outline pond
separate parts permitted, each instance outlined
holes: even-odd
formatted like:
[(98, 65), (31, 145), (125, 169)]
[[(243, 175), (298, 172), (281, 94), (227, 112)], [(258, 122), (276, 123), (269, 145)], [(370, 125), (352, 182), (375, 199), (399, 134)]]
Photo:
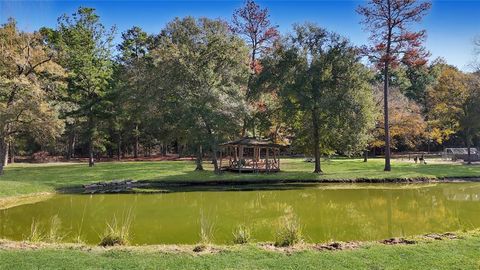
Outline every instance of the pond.
[(64, 242), (71, 242), (79, 238), (85, 243), (98, 244), (100, 235), (105, 231), (107, 222), (112, 224), (115, 219), (119, 223), (130, 221), (130, 244), (193, 244), (199, 242), (201, 227), (208, 228), (213, 237), (213, 242), (219, 244), (227, 244), (232, 242), (232, 232), (238, 225), (245, 225), (250, 228), (255, 241), (273, 241), (274, 231), (286, 216), (295, 216), (302, 226), (304, 238), (308, 242), (323, 242), (333, 240), (347, 241), (354, 240), (377, 240), (392, 237), (408, 236), (434, 232), (443, 232), (480, 227), (480, 183), (439, 183), (435, 184), (328, 184), (301, 186), (293, 186), (287, 189), (247, 190), (249, 191), (201, 190), (154, 194), (56, 195), (44, 201), (20, 206), (0, 211), (0, 238), (15, 240), (28, 239), (34, 227), (40, 234), (47, 235), (53, 226)]

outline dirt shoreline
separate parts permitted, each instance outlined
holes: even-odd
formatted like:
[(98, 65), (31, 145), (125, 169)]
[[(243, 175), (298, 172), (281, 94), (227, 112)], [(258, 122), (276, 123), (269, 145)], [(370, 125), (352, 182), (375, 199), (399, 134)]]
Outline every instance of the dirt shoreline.
[(290, 254), (294, 252), (310, 251), (325, 252), (331, 252), (349, 250), (363, 248), (373, 245), (391, 246), (392, 245), (415, 245), (425, 243), (430, 243), (436, 241), (452, 241), (464, 239), (466, 237), (478, 237), (480, 231), (476, 230), (454, 233), (450, 232), (442, 233), (433, 233), (409, 237), (397, 237), (373, 241), (333, 241), (321, 243), (300, 243), (293, 246), (285, 247), (278, 247), (270, 242), (254, 242), (242, 245), (234, 244), (227, 245), (205, 244), (162, 244), (131, 246), (116, 246), (104, 247), (93, 245), (70, 243), (55, 243), (39, 242), (15, 241), (4, 239), (0, 239), (0, 250), (27, 250), (50, 249), (73, 249), (91, 252), (106, 252), (114, 250), (132, 252), (157, 253), (189, 254), (194, 255), (205, 255), (238, 250), (244, 248), (253, 247), (265, 251), (285, 253)]
[(24, 195), (12, 196), (1, 198), (0, 199), (0, 210), (2, 210), (22, 205), (36, 203), (47, 199), (52, 197), (56, 193), (52, 192), (43, 192), (39, 193), (35, 193)]

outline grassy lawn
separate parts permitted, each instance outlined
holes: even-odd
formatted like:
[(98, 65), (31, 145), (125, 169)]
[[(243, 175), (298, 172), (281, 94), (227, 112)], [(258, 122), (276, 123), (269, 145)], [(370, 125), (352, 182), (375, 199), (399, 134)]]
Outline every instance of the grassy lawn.
[(359, 159), (336, 159), (323, 162), (324, 174), (320, 175), (313, 174), (313, 164), (305, 162), (301, 159), (284, 159), (281, 164), (283, 172), (272, 174), (247, 174), (225, 173), (221, 175), (215, 175), (210, 164), (205, 165), (206, 171), (200, 172), (194, 172), (195, 164), (190, 161), (131, 162), (113, 162), (99, 163), (91, 169), (85, 164), (68, 164), (64, 163), (40, 164), (15, 164), (7, 167), (4, 175), (0, 177), (0, 197), (14, 196), (42, 192), (52, 192), (59, 188), (79, 185), (92, 182), (127, 179), (139, 180), (182, 181), (237, 180), (281, 179), (306, 180), (326, 179), (333, 180), (367, 178), (371, 179), (388, 178), (414, 178), (423, 177), (428, 178), (451, 177), (480, 176), (480, 166), (468, 166), (456, 164), (432, 164), (422, 165), (411, 162), (394, 161), (392, 172), (383, 172), (383, 160), (377, 159), (369, 160), (366, 164)]
[(159, 251), (154, 248), (118, 249), (105, 250), (98, 248), (40, 248), (14, 249), (8, 248), (0, 249), (0, 268), (5, 269), (480, 269), (480, 235), (471, 234), (462, 239), (450, 240), (434, 240), (413, 245), (399, 245), (389, 246), (371, 243), (357, 249), (340, 251), (321, 251), (309, 250), (290, 253), (265, 250), (253, 245), (244, 247), (231, 247), (217, 253), (200, 255), (189, 252), (176, 253)]

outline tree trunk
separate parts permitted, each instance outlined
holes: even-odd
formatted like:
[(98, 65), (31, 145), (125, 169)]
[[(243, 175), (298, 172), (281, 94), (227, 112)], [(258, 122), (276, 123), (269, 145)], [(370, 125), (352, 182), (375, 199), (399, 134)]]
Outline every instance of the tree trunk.
[(391, 171), (391, 165), (390, 158), (391, 160), (390, 140), (389, 119), (389, 112), (388, 95), (389, 89), (388, 91), (389, 85), (389, 67), (388, 63), (385, 64), (384, 75), (384, 114), (385, 146), (385, 164), (384, 171)]
[(182, 151), (183, 149), (181, 144), (177, 141), (176, 150), (177, 150), (178, 158), (182, 158)]
[(471, 165), (471, 155), (470, 144), (470, 140), (469, 131), (467, 131), (466, 138), (467, 154), (467, 160), (468, 158), (467, 163), (469, 165)]
[(94, 140), (90, 139), (89, 146), (89, 167), (93, 167), (95, 164), (94, 156), (93, 145), (93, 141)]
[(4, 165), (5, 160), (5, 156), (7, 153), (6, 145), (7, 146), (5, 139), (2, 137), (0, 137), (0, 175), (2, 175), (4, 171), (4, 169), (5, 163)]
[(15, 162), (15, 151), (13, 141), (11, 144), (10, 142), (9, 157), (10, 157), (9, 162), (10, 164), (14, 164)]
[(118, 134), (117, 143), (117, 159), (118, 161), (121, 160), (122, 154), (122, 139), (120, 134)]
[(216, 174), (220, 173), (220, 170), (218, 164), (217, 150), (215, 146), (213, 146), (212, 149), (213, 154), (213, 158), (212, 162), (214, 166), (214, 171)]
[(76, 135), (74, 131), (73, 131), (69, 133), (68, 143), (66, 159), (69, 160), (74, 156), (75, 147)]
[(220, 169), (218, 165), (217, 148), (217, 141), (215, 137), (212, 133), (210, 129), (209, 130), (210, 136), (213, 137), (212, 140), (212, 144), (211, 148), (213, 156), (212, 162), (214, 166), (214, 171), (217, 175), (218, 174), (220, 173)]
[(320, 156), (319, 137), (319, 127), (317, 110), (313, 108), (312, 112), (313, 132), (314, 153), (315, 161), (315, 168), (314, 173), (322, 173), (320, 161)]
[(244, 117), (243, 122), (242, 130), (241, 135), (241, 137), (245, 137), (246, 136), (247, 124), (247, 117)]
[(203, 152), (202, 147), (200, 144), (198, 147), (196, 162), (196, 167), (195, 171), (204, 171), (202, 163), (203, 159)]
[(364, 150), (364, 158), (363, 162), (367, 162), (368, 160), (368, 150)]
[(139, 141), (138, 128), (138, 124), (136, 124), (135, 127), (135, 134), (134, 138), (135, 136), (134, 149), (134, 158), (138, 158)]
[(256, 138), (256, 131), (255, 127), (256, 123), (255, 122), (255, 118), (253, 118), (252, 121), (252, 134), (253, 138)]
[(9, 152), (10, 144), (8, 142), (4, 142), (5, 146), (4, 145), (5, 150), (4, 151), (5, 153), (3, 159), (3, 165), (5, 168), (8, 164)]

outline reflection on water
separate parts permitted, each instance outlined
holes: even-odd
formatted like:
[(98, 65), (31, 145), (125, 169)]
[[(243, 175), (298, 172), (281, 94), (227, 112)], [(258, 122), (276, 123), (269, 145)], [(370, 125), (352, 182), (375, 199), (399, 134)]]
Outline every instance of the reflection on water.
[(212, 226), (214, 243), (230, 243), (232, 239), (232, 230), (241, 223), (251, 227), (253, 238), (257, 241), (272, 241), (274, 228), (282, 216), (294, 214), (300, 220), (307, 242), (322, 242), (332, 240), (374, 240), (397, 236), (415, 235), (431, 232), (440, 232), (480, 227), (480, 183), (442, 183), (444, 184), (412, 185), (391, 184), (387, 185), (366, 184), (324, 185), (309, 186), (303, 189), (283, 190), (178, 192), (167, 194), (70, 195), (57, 195), (45, 201), (33, 204), (20, 206), (0, 211), (0, 237), (15, 240), (26, 239), (30, 233), (32, 221), (46, 234), (50, 229), (52, 220), (56, 220), (64, 241), (72, 241), (78, 237), (88, 243), (96, 244), (107, 223), (115, 219), (122, 221), (131, 213), (133, 220), (131, 227), (131, 244), (194, 243), (199, 242), (201, 222), (207, 221)]

